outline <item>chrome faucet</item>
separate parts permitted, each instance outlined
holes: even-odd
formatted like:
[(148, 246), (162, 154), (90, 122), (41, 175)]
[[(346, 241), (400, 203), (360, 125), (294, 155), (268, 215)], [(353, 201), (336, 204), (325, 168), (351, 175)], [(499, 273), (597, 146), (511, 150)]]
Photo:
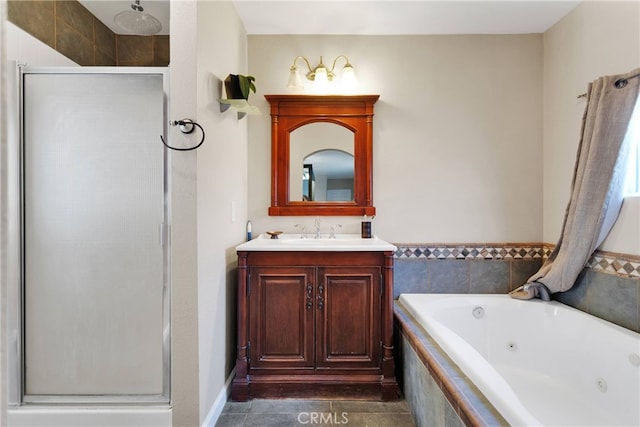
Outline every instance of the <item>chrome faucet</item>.
[[(334, 226), (331, 226), (330, 228), (329, 239), (336, 239), (335, 230)], [(337, 227), (342, 227), (342, 225), (340, 224), (336, 224)]]
[(547, 286), (539, 282), (532, 282), (524, 285), (523, 288), (524, 291), (528, 291), (531, 289), (533, 292), (535, 297), (539, 297), (542, 301), (551, 301), (551, 293)]
[(301, 227), (301, 231), (300, 236), (301, 239), (307, 239), (306, 228), (300, 224), (296, 224), (295, 227)]
[(317, 217), (314, 223), (316, 232), (315, 233), (315, 238), (318, 239), (321, 237), (320, 230), (320, 223), (321, 225), (320, 219), (321, 218)]

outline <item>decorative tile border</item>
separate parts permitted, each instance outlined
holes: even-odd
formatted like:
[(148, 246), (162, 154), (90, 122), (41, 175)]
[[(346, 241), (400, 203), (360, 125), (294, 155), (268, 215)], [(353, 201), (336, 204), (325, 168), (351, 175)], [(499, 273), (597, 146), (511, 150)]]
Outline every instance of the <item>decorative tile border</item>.
[(640, 257), (597, 251), (587, 262), (587, 267), (595, 271), (597, 271), (629, 278), (640, 278)]
[(507, 243), (503, 244), (489, 243), (474, 243), (470, 244), (396, 244), (397, 248), (394, 258), (403, 259), (447, 259), (470, 260), (487, 260), (536, 259), (541, 259), (547, 256), (547, 249), (542, 244), (536, 243)]
[[(546, 260), (556, 245), (537, 243), (465, 243), (463, 244), (396, 244), (395, 258), (401, 259), (452, 260), (528, 260), (537, 259)], [(596, 251), (586, 264), (586, 268), (601, 272), (629, 278), (640, 278), (640, 256), (622, 254), (600, 251)]]

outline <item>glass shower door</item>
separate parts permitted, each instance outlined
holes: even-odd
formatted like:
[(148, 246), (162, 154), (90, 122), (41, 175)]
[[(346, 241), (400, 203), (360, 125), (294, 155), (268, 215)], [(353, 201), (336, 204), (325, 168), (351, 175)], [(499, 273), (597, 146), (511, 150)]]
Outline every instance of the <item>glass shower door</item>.
[(169, 402), (169, 303), (167, 241), (163, 238), (167, 221), (165, 150), (160, 140), (165, 124), (164, 72), (104, 71), (68, 71), (26, 70), (22, 74), (23, 143), (22, 147), (23, 335), (23, 400), (29, 402), (111, 402), (118, 401)]

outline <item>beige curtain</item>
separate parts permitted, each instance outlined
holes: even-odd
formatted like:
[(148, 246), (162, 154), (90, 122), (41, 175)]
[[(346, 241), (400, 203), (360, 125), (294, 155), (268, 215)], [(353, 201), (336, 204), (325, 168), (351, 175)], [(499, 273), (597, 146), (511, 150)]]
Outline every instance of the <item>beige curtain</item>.
[[(570, 199), (566, 210), (560, 239), (549, 257), (537, 273), (528, 279), (528, 284), (544, 284), (551, 293), (567, 291), (572, 287), (591, 255), (602, 242), (615, 222), (622, 205), (627, 158), (631, 143), (627, 130), (633, 115), (636, 121), (638, 114), (634, 114), (640, 86), (640, 68), (626, 74), (602, 77), (589, 84), (587, 95), (587, 104), (582, 123), (582, 135), (578, 149), (572, 184)], [(511, 293), (514, 298), (528, 299), (539, 296), (535, 286), (524, 286)]]

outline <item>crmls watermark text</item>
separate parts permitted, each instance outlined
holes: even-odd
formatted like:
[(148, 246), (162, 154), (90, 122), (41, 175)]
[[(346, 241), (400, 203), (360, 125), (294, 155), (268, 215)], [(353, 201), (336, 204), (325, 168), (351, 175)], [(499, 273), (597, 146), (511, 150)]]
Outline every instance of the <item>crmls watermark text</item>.
[(334, 425), (347, 424), (349, 423), (348, 414), (347, 412), (338, 413), (336, 412), (331, 413), (315, 412), (299, 412), (297, 419), (300, 424), (305, 425), (332, 424)]

